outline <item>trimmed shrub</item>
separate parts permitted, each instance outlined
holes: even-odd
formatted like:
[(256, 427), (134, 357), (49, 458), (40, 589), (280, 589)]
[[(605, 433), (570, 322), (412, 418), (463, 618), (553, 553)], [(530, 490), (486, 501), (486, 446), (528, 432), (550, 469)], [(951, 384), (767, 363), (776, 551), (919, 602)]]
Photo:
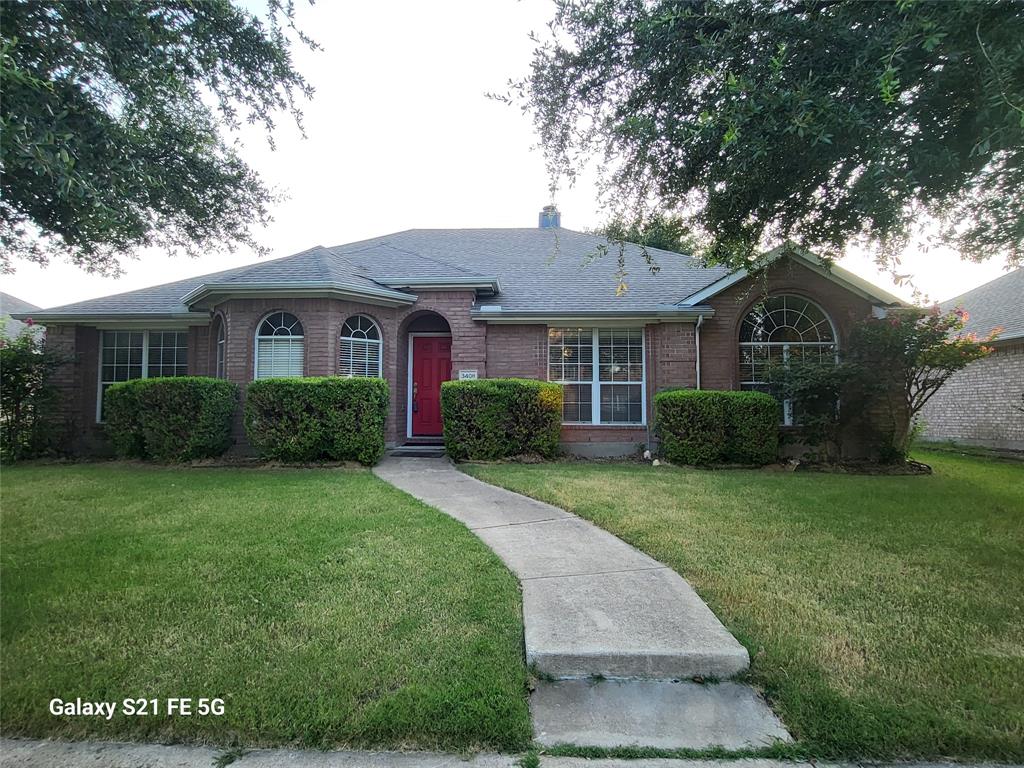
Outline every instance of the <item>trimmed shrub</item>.
[(510, 378), (446, 382), (442, 384), (441, 396), (445, 444), (448, 455), (455, 460), (493, 460), (522, 455), (535, 455), (545, 458), (552, 458), (558, 455), (562, 413), (562, 386), (535, 380)]
[(161, 461), (178, 462), (221, 456), (231, 444), (231, 424), (238, 400), (238, 386), (220, 379), (204, 377), (166, 377), (135, 380), (112, 385), (105, 394), (104, 412), (107, 432), (118, 455), (127, 458), (147, 458)]
[(780, 411), (779, 401), (762, 391), (722, 392), (726, 397), (726, 430), (725, 461), (734, 463), (764, 465), (776, 461), (778, 457)]
[(385, 425), (389, 401), (388, 384), (377, 378), (311, 377), (307, 378), (279, 378), (254, 381), (248, 386), (244, 412), (245, 429), (249, 440), (263, 458), (294, 462), (355, 460), (365, 465), (373, 465), (383, 456), (385, 448)]
[(146, 458), (144, 437), (141, 418), (141, 408), (139, 402), (139, 389), (150, 380), (146, 379), (137, 379), (111, 385), (103, 395), (103, 411), (105, 432), (111, 441), (115, 453), (119, 458)]
[(656, 427), (664, 457), (675, 463), (694, 465), (709, 465), (723, 463), (766, 464), (776, 460), (778, 449), (778, 402), (765, 393), (701, 390), (673, 390), (655, 395)]
[(659, 393), (655, 397), (656, 428), (664, 457), (675, 463), (693, 465), (706, 465), (720, 462), (725, 452), (725, 402), (716, 392), (704, 390), (677, 390)]

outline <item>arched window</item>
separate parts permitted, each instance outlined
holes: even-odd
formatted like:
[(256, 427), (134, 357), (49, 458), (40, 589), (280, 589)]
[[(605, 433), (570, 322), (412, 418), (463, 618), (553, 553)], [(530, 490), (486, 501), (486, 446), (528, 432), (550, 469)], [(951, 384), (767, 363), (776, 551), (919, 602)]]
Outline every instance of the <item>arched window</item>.
[[(769, 297), (755, 306), (741, 323), (739, 339), (740, 369), (740, 387), (745, 390), (756, 390), (771, 393), (770, 367), (797, 361), (835, 361), (837, 349), (836, 333), (832, 322), (821, 308), (809, 300), (797, 295), (785, 294)], [(792, 403), (784, 400), (782, 422), (788, 426), (794, 423)]]
[(224, 322), (222, 318), (218, 318), (217, 327), (217, 333), (215, 343), (215, 374), (216, 378), (222, 379), (226, 378), (226, 338)]
[(299, 377), (303, 376), (304, 350), (303, 326), (294, 315), (284, 312), (275, 312), (266, 317), (257, 328), (255, 351), (255, 379), (283, 377)]
[(338, 373), (343, 376), (382, 377), (382, 343), (380, 329), (372, 319), (363, 315), (355, 315), (348, 318), (342, 328), (340, 336)]

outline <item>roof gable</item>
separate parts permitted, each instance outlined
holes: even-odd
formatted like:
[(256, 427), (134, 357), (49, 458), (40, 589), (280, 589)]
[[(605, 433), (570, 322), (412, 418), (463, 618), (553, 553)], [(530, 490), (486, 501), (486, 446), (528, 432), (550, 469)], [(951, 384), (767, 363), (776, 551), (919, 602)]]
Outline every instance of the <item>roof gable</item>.
[[(766, 253), (759, 261), (757, 267), (762, 269), (785, 257), (793, 258), (819, 274), (870, 301), (883, 306), (897, 306), (903, 303), (900, 299), (847, 270), (833, 264), (827, 264), (812, 253), (790, 241), (789, 241)], [(717, 280), (679, 302), (680, 306), (690, 306), (704, 302), (751, 275), (751, 271), (742, 268), (732, 272)]]

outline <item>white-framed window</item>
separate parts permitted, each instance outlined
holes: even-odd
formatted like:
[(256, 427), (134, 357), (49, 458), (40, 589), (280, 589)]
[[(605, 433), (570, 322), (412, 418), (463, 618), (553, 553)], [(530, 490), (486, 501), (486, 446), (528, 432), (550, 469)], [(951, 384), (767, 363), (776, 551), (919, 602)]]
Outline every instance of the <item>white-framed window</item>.
[(105, 330), (101, 332), (100, 349), (99, 382), (96, 417), (98, 422), (103, 422), (103, 404), (105, 392), (111, 384), (142, 378), (147, 378), (188, 375), (187, 346), (187, 331)]
[(641, 425), (645, 423), (645, 375), (644, 332), (642, 327), (621, 328), (549, 328), (548, 380), (563, 384), (563, 422), (581, 424), (620, 424)]
[(342, 376), (355, 377), (382, 377), (382, 335), (379, 327), (372, 319), (364, 315), (353, 315), (347, 319), (342, 328), (340, 336), (338, 373)]
[[(838, 349), (835, 328), (827, 314), (815, 303), (801, 296), (790, 294), (782, 294), (768, 297), (753, 308), (741, 323), (739, 340), (740, 386), (742, 390), (754, 390), (774, 394), (770, 380), (772, 366), (785, 365), (798, 360), (835, 361)], [(791, 401), (783, 400), (781, 422), (785, 425), (792, 425), (798, 421)]]
[(226, 378), (226, 332), (225, 325), (222, 318), (218, 324), (216, 340), (215, 341), (215, 374), (216, 378), (222, 379)]
[(264, 318), (258, 327), (255, 343), (254, 379), (261, 379), (283, 377), (302, 377), (304, 372), (304, 342), (303, 329), (299, 320), (290, 313), (277, 311)]
[(147, 378), (187, 375), (187, 332), (148, 331), (146, 344)]

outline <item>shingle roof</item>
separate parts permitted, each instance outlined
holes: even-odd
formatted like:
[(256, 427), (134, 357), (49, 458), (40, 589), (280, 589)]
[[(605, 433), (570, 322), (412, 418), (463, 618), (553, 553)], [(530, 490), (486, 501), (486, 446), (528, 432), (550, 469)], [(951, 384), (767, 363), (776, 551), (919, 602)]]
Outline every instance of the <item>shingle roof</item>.
[(948, 310), (960, 306), (968, 312), (968, 318), (963, 331), (976, 333), (980, 337), (985, 337), (995, 328), (999, 327), (1003, 329), (996, 340), (1003, 341), (1024, 337), (1024, 268), (1020, 268), (1003, 276), (961, 295), (941, 303), (942, 310)]
[(617, 250), (600, 257), (599, 248), (608, 244), (604, 237), (563, 229), (524, 228), (520, 229), (471, 229), (409, 230), (356, 244), (333, 247), (374, 278), (391, 277), (408, 271), (407, 253), (481, 277), (497, 277), (501, 285), (501, 295), (481, 300), (480, 305), (500, 305), (503, 311), (593, 311), (605, 309), (640, 311), (665, 308), (725, 275), (729, 270), (720, 267), (705, 269), (692, 257), (652, 248), (647, 250), (661, 270), (655, 275), (649, 271), (638, 245), (626, 244), (627, 292), (616, 297)]
[(47, 309), (40, 314), (69, 316), (159, 314), (181, 314), (189, 311), (180, 298), (206, 284), (251, 285), (272, 282), (329, 282), (380, 288), (376, 280), (400, 278), (427, 279), (499, 279), (502, 293), (479, 303), (500, 306), (503, 311), (646, 311), (666, 308), (724, 276), (729, 271), (721, 267), (705, 269), (692, 257), (652, 248), (647, 250), (661, 270), (653, 275), (644, 261), (639, 245), (626, 244), (627, 292), (616, 297), (617, 249), (600, 256), (600, 247), (608, 245), (605, 237), (561, 229), (524, 228), (520, 229), (415, 229), (328, 248), (318, 246), (293, 255), (153, 287)]
[(14, 338), (26, 327), (25, 323), (12, 318), (11, 314), (24, 314), (31, 313), (39, 309), (37, 306), (6, 293), (0, 292), (0, 324), (5, 335), (9, 338)]

